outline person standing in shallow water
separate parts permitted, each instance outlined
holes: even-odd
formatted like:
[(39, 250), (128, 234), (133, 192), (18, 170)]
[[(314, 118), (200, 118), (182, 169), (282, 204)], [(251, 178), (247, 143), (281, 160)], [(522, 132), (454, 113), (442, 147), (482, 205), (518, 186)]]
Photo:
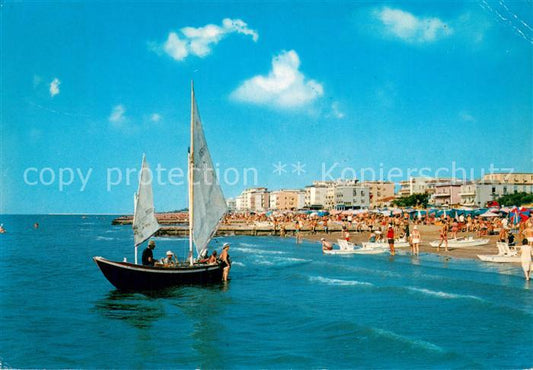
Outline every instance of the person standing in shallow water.
[(446, 253), (447, 251), (448, 253), (448, 224), (446, 220), (443, 223), (440, 234), (440, 242), (437, 248), (437, 251), (439, 251), (442, 244), (444, 243)]
[(412, 255), (417, 255), (418, 257), (419, 251), (419, 245), (421, 240), (420, 233), (417, 226), (416, 225), (413, 227), (411, 243), (412, 251)]
[(230, 245), (228, 243), (224, 243), (223, 247), (219, 260), (221, 261), (221, 265), (223, 269), (222, 281), (227, 281), (228, 279), (229, 271), (231, 267), (231, 261), (228, 253)]
[(395, 255), (394, 238), (394, 229), (390, 223), (387, 232), (387, 238), (390, 250), (391, 255), (393, 256)]
[(532, 248), (527, 241), (528, 240), (524, 240), (522, 245), (521, 248), (521, 262), (522, 268), (524, 272), (525, 278), (528, 282), (530, 280), (530, 276), (532, 268)]

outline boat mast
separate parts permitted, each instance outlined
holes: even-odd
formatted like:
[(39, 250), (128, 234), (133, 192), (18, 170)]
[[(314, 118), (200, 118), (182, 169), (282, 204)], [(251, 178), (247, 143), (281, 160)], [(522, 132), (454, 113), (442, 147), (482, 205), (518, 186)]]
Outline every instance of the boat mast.
[(189, 192), (189, 247), (190, 265), (193, 266), (193, 240), (194, 218), (194, 189), (193, 185), (194, 179), (194, 160), (193, 156), (194, 152), (194, 140), (193, 136), (194, 124), (194, 87), (192, 79), (191, 81), (191, 109), (190, 132), (190, 138), (189, 161), (189, 165), (188, 170), (189, 174), (188, 178)]
[[(134, 193), (134, 214), (132, 222), (132, 226), (136, 225), (135, 224), (135, 218), (137, 210), (137, 207), (138, 197), (141, 191), (141, 181), (139, 181), (138, 188), (136, 193)], [(134, 236), (134, 240), (135, 252), (134, 261), (137, 266), (138, 263), (138, 245), (135, 241), (135, 237)], [(141, 170), (139, 179), (143, 178), (142, 177), (142, 172), (144, 167), (145, 159), (145, 153), (143, 153), (141, 168)]]

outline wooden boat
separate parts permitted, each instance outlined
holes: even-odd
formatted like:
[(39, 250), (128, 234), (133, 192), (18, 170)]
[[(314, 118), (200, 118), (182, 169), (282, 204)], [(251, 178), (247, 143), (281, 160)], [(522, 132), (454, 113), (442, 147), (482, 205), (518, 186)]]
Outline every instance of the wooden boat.
[(138, 291), (163, 289), (175, 286), (193, 284), (206, 284), (216, 282), (220, 282), (222, 278), (222, 269), (220, 264), (210, 265), (194, 264), (191, 266), (187, 264), (175, 267), (158, 267), (146, 266), (125, 262), (116, 262), (108, 260), (102, 257), (93, 257), (94, 260), (108, 281), (118, 289)]
[(134, 197), (134, 211), (133, 224), (135, 255), (135, 263), (111, 261), (99, 256), (93, 259), (109, 282), (117, 288), (123, 290), (152, 290), (190, 284), (203, 284), (222, 281), (223, 267), (219, 264), (213, 264), (209, 265), (197, 263), (193, 256), (193, 245), (198, 256), (205, 255), (210, 241), (219, 222), (227, 210), (223, 194), (217, 179), (212, 160), (207, 146), (194, 95), (194, 90), (191, 84), (191, 144), (188, 156), (189, 160), (188, 171), (189, 207), (189, 256), (188, 261), (173, 267), (153, 266), (145, 266), (137, 264), (137, 248), (155, 234), (160, 228), (155, 215), (151, 182), (151, 177), (145, 155), (143, 159), (138, 191)]

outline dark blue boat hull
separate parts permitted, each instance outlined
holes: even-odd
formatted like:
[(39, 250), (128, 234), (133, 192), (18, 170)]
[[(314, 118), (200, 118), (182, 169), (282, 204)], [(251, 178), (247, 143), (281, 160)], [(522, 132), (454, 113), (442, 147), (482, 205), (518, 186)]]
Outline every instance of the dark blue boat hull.
[(217, 283), (222, 281), (222, 267), (219, 265), (200, 265), (177, 267), (170, 268), (164, 267), (156, 267), (137, 265), (125, 262), (118, 262), (107, 260), (101, 257), (94, 257), (93, 259), (109, 282), (119, 290), (138, 291), (158, 290), (173, 287), (184, 285), (203, 284)]

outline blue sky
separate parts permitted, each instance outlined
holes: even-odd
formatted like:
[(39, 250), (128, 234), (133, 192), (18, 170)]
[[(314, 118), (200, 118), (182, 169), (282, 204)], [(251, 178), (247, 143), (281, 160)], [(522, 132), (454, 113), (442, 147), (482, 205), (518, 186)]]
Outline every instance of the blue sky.
[[(105, 3), (77, 2), (4, 2), (1, 9), (2, 23), (1, 170), (0, 213), (104, 212), (109, 213), (130, 213), (137, 180), (134, 172), (126, 182), (126, 169), (139, 169), (143, 152), (154, 170), (159, 165), (162, 180), (154, 184), (155, 208), (162, 211), (186, 207), (186, 187), (180, 183), (179, 171), (186, 171), (190, 101), (189, 81), (194, 80), (197, 99), (213, 160), (218, 164), (226, 197), (236, 196), (243, 188), (255, 185), (274, 189), (302, 187), (321, 177), (360, 176), (364, 168), (398, 181), (426, 167), (425, 174), (433, 174), (440, 169), (464, 168), (469, 178), (496, 168), (511, 168), (518, 172), (532, 172), (533, 110), (532, 74), (533, 14), (531, 2), (487, 1), (463, 2), (362, 2), (334, 1), (216, 2)], [(168, 171), (174, 167), (174, 176), (170, 185)]]

